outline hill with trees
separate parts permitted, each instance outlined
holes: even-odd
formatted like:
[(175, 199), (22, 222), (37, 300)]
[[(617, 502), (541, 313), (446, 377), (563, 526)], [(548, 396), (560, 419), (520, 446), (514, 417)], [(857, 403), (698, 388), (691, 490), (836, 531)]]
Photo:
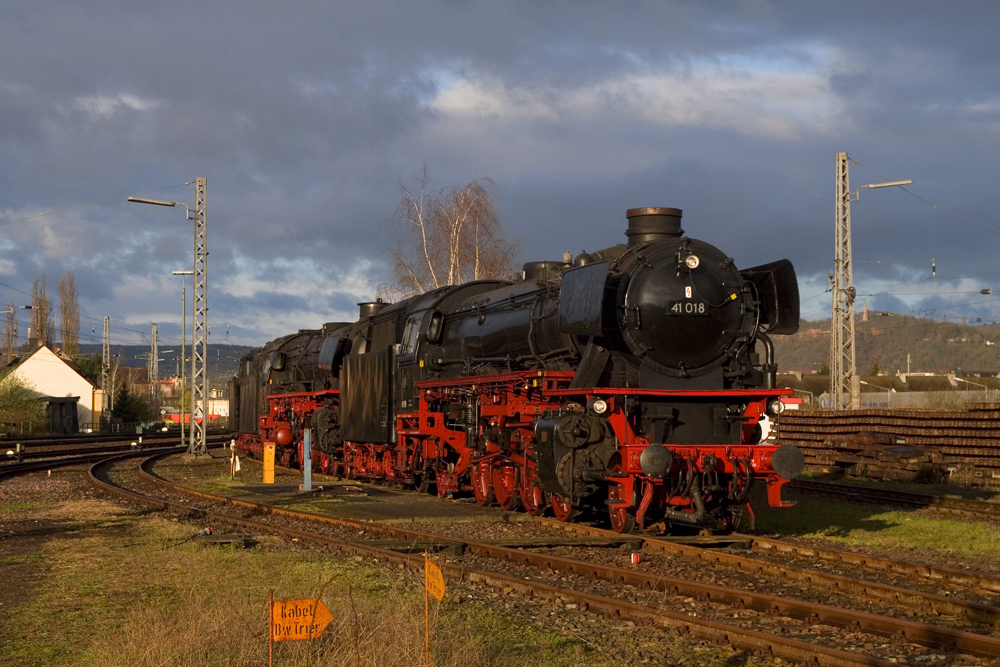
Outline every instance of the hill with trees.
[[(206, 370), (212, 386), (235, 375), (238, 369), (240, 358), (255, 348), (250, 346), (217, 344), (210, 344), (206, 364)], [(144, 367), (150, 350), (149, 346), (133, 345), (115, 345), (110, 346), (111, 357), (120, 360), (121, 365), (127, 367)], [(161, 351), (159, 365), (160, 378), (164, 378), (178, 373), (180, 350), (179, 345), (172, 345), (169, 352)], [(102, 352), (103, 346), (83, 343), (79, 345), (81, 355), (98, 355), (98, 365), (95, 373), (99, 378), (100, 370), (99, 356)], [(190, 343), (186, 349), (187, 360), (187, 373), (190, 374), (190, 362), (191, 350)], [(87, 366), (85, 370), (91, 370)]]
[[(855, 324), (855, 350), (858, 373), (875, 376), (880, 372), (946, 373), (956, 371), (997, 374), (1000, 370), (1000, 324), (974, 325), (917, 318), (905, 315), (870, 313), (868, 321), (862, 321), (859, 314)], [(773, 336), (779, 372), (819, 372), (828, 367), (830, 356), (830, 319), (818, 321), (801, 321), (798, 333), (791, 336)]]

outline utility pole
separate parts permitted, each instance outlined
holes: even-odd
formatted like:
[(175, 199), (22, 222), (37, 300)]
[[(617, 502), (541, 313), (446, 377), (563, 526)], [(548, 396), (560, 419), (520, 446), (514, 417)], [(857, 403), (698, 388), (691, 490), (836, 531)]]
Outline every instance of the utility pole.
[[(187, 387), (185, 374), (186, 364), (186, 285), (182, 281), (182, 316), (181, 339), (181, 352), (179, 365), (180, 385), (180, 399), (178, 402), (179, 407), (181, 446), (185, 446), (185, 416), (184, 393)], [(173, 271), (173, 275), (193, 275), (193, 271), (189, 270), (184, 270), (180, 271)], [(186, 452), (193, 455), (193, 450), (190, 444)]]
[(153, 323), (151, 334), (151, 349), (148, 367), (148, 374), (150, 383), (151, 395), (151, 402), (154, 407), (157, 407), (158, 386), (158, 324)]
[(9, 306), (5, 308), (4, 312), (7, 316), (4, 327), (3, 333), (4, 339), (1, 346), (5, 354), (0, 361), (0, 366), (6, 366), (13, 358), (19, 354), (19, 346), (18, 323), (17, 311), (20, 309), (32, 310), (33, 306), (18, 306), (12, 301)]
[(104, 392), (103, 411), (105, 417), (109, 417), (113, 398), (113, 389), (111, 386), (110, 341), (110, 318), (106, 315), (104, 319), (103, 344), (102, 367), (102, 388)]

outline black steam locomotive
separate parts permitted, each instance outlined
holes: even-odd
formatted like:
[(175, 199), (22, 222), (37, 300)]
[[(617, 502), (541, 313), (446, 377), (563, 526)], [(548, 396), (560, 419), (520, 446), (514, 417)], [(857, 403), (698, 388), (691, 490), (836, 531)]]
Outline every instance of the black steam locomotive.
[(239, 450), (256, 457), (271, 443), (285, 464), (301, 465), (307, 440), (313, 469), (350, 478), (383, 480), (444, 495), (471, 492), (480, 503), (537, 513), (549, 510), (568, 521), (581, 509), (607, 508), (613, 528), (623, 532), (660, 522), (733, 530), (746, 510), (753, 517), (747, 493), (754, 484), (765, 484), (770, 505), (782, 506), (780, 486), (800, 473), (804, 462), (799, 449), (762, 440), (761, 422), (782, 410), (770, 335), (795, 333), (800, 318), (795, 270), (787, 260), (741, 271), (713, 245), (683, 236), (680, 209), (646, 208), (628, 210), (628, 243), (558, 261), (528, 262), (519, 281), (479, 281), (441, 288), (395, 303), (363, 303), (359, 322), (329, 324), (272, 341), (243, 359), (231, 393)]

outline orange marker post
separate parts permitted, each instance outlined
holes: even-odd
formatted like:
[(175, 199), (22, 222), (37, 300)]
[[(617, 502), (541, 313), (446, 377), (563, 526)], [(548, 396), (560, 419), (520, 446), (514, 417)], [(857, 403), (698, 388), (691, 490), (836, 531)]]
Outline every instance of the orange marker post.
[(274, 484), (275, 453), (275, 445), (272, 443), (267, 443), (264, 445), (263, 458), (263, 483), (268, 484)]
[(431, 666), (429, 643), (429, 596), (432, 596), (440, 602), (443, 600), (446, 588), (442, 571), (439, 566), (429, 560), (428, 553), (425, 549), (425, 655), (427, 667)]

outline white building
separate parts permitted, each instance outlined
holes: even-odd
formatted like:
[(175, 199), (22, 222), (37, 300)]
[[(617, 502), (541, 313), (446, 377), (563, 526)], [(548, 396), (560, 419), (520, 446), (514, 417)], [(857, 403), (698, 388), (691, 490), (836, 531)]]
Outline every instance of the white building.
[(100, 417), (102, 412), (103, 392), (83, 376), (75, 363), (56, 354), (47, 347), (41, 346), (16, 366), (11, 375), (19, 378), (48, 400), (49, 424), (53, 432), (72, 432), (99, 428)]

